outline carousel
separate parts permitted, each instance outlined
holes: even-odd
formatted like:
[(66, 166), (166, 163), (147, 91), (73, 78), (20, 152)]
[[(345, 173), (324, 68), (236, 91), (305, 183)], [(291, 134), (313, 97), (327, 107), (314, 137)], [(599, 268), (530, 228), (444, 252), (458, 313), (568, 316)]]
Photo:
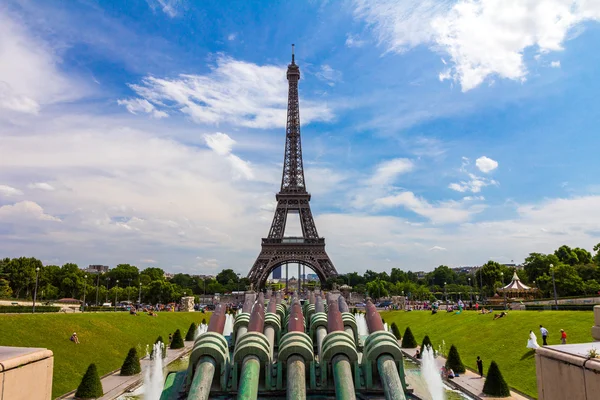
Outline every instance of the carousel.
[(501, 288), (496, 289), (498, 292), (504, 295), (512, 300), (521, 300), (532, 299), (537, 291), (537, 289), (528, 286), (522, 283), (515, 270), (511, 283)]

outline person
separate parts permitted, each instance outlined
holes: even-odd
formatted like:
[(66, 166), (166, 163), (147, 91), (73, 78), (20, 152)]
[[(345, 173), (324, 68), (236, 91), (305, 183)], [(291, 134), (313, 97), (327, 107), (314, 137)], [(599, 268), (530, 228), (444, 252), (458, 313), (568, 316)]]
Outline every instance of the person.
[(420, 359), (421, 357), (420, 351), (421, 350), (417, 349), (415, 354), (415, 358)]
[(540, 330), (542, 337), (544, 346), (548, 344), (547, 343), (548, 330), (541, 325), (540, 326)]
[(527, 348), (535, 349), (539, 348), (539, 346), (537, 342), (537, 338), (535, 334), (530, 329), (529, 339), (527, 343)]
[(566, 341), (567, 337), (566, 332), (562, 329), (560, 330), (561, 334), (561, 344), (566, 344)]
[(475, 307), (475, 308), (478, 313), (479, 307), (479, 306), (478, 302), (476, 302)]
[(478, 371), (480, 375), (483, 379), (483, 363), (480, 357), (481, 356), (477, 356), (477, 362), (476, 360), (477, 366)]
[(169, 345), (171, 343), (173, 338), (173, 334), (171, 332), (169, 335)]
[(80, 344), (79, 340), (75, 331), (70, 338), (70, 340), (74, 342), (76, 344)]
[(456, 377), (457, 376), (451, 368), (448, 371), (448, 379), (452, 379)]

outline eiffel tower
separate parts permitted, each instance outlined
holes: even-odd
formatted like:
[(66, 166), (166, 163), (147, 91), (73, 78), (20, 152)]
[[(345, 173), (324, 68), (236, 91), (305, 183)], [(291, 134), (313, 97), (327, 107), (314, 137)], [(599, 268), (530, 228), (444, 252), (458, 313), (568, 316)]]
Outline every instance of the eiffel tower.
[[(299, 104), (298, 91), (298, 82), (300, 78), (300, 71), (298, 66), (295, 62), (294, 45), (292, 45), (292, 60), (287, 69), (287, 78), (289, 82), (286, 137), (282, 182), (280, 192), (276, 195), (277, 205), (272, 224), (267, 238), (262, 239), (261, 251), (249, 273), (248, 278), (258, 290), (263, 287), (271, 271), (285, 264), (292, 263), (298, 263), (298, 281), (300, 288), (300, 265), (313, 269), (323, 283), (328, 278), (337, 275), (337, 271), (325, 250), (325, 238), (319, 237), (309, 204), (311, 195), (306, 191), (301, 146)], [(299, 213), (302, 232), (302, 237), (284, 237), (287, 217), (289, 213)]]

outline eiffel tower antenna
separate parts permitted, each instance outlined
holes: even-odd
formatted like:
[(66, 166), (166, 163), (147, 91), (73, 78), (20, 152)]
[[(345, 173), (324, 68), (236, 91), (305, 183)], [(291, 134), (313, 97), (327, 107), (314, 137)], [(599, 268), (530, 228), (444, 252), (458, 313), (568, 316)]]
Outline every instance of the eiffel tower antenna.
[[(258, 288), (263, 287), (271, 271), (284, 264), (291, 263), (297, 263), (313, 269), (323, 282), (330, 277), (338, 274), (325, 250), (325, 239), (319, 236), (314, 221), (309, 204), (311, 196), (306, 189), (303, 165), (300, 128), (300, 118), (298, 88), (298, 83), (300, 79), (300, 70), (295, 61), (295, 47), (292, 43), (292, 60), (287, 69), (288, 89), (288, 98), (286, 132), (283, 171), (280, 192), (276, 195), (277, 205), (272, 224), (267, 238), (263, 238), (261, 252), (250, 271), (248, 277), (251, 282)], [(299, 213), (302, 232), (302, 237), (284, 237), (287, 218), (288, 213)]]

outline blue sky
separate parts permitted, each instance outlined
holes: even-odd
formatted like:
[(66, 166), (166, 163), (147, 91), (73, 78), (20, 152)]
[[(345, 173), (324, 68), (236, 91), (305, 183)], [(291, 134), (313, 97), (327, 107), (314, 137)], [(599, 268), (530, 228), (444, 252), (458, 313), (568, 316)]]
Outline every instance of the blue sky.
[(479, 265), (491, 259), (501, 262), (522, 261), (530, 251), (549, 252), (563, 244), (591, 249), (600, 239), (600, 183), (597, 177), (599, 67), (600, 1), (550, 0), (363, 1), (249, 2), (140, 1), (5, 2), (0, 7), (0, 201), (0, 256), (36, 256), (46, 263), (113, 264), (127, 262), (142, 267), (159, 266), (171, 272), (211, 273), (227, 267), (246, 274), (260, 250), (260, 238), (268, 233), (281, 176), (287, 92), (285, 69), (290, 60), (290, 45), (294, 42), (302, 76), (300, 86), (303, 147), (308, 187), (319, 233), (327, 239), (327, 249), (339, 272), (374, 270), (430, 270), (439, 265)]

